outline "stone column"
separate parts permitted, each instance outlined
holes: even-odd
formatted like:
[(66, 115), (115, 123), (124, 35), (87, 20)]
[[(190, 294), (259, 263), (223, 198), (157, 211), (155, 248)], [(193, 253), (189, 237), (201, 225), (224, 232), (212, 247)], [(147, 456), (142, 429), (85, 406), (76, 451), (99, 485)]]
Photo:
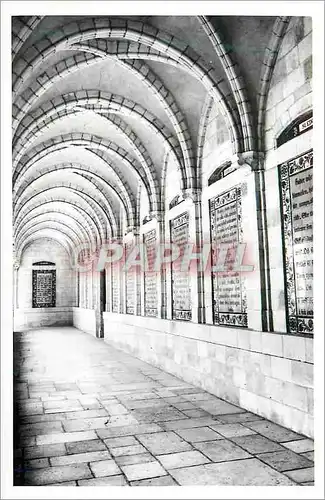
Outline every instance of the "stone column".
[[(259, 276), (259, 290), (255, 291), (260, 294), (260, 311), (261, 315), (260, 322), (262, 331), (273, 331), (273, 318), (271, 298), (271, 289), (269, 259), (269, 251), (268, 234), (266, 205), (265, 186), (264, 153), (247, 152), (239, 155), (238, 164), (248, 164), (251, 168), (252, 172), (252, 176), (255, 192), (256, 219), (257, 231), (258, 262)], [(255, 329), (255, 325), (250, 325)], [(257, 325), (256, 329), (259, 329)]]
[(106, 273), (104, 268), (97, 274), (96, 279), (97, 292), (96, 301), (95, 311), (96, 321), (96, 338), (104, 338), (104, 329), (103, 312), (105, 311), (106, 301)]
[(13, 271), (13, 310), (18, 309), (18, 287), (19, 267), (20, 267), (18, 262), (14, 262)]
[[(190, 198), (192, 200), (193, 204), (190, 210), (190, 236), (189, 243), (193, 244), (193, 253), (201, 253), (202, 247), (202, 193), (201, 189), (190, 188), (182, 190), (184, 199)], [(191, 291), (192, 313), (192, 321), (196, 323), (205, 323), (204, 283), (204, 270), (200, 269), (199, 261), (192, 260), (191, 265)]]

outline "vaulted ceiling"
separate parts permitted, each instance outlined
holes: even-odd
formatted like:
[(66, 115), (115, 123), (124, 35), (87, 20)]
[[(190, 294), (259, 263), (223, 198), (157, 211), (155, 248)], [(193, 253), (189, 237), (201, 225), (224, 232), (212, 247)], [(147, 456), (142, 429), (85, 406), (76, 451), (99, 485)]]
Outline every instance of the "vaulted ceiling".
[(148, 197), (150, 214), (154, 215), (163, 208), (162, 183), (166, 154), (172, 155), (181, 173), (183, 189), (198, 187), (200, 181), (197, 174), (200, 126), (207, 101), (214, 99), (225, 119), (233, 145), (233, 153), (258, 150), (257, 133), (267, 65), (273, 41), (281, 36), (286, 22), (285, 18), (263, 17), (148, 16), (144, 17), (24, 16), (13, 18), (13, 173), (15, 246), (18, 257), (27, 244), (43, 236), (55, 238), (69, 251), (84, 241), (96, 246), (106, 239), (120, 235), (123, 217), (129, 230), (139, 223), (138, 190), (140, 184)]

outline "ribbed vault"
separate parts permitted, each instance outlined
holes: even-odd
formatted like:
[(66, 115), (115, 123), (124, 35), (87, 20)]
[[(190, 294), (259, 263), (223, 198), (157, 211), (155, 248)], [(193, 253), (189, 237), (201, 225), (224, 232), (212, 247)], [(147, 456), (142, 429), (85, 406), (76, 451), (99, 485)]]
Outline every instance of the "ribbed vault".
[[(272, 72), (273, 58), (267, 55), (284, 34), (287, 18), (250, 18), (248, 25), (245, 17), (225, 18), (201, 16), (92, 17), (74, 16), (22, 16), (13, 18), (13, 202), (15, 247), (17, 258), (29, 243), (40, 237), (50, 237), (58, 241), (69, 253), (77, 246), (87, 242), (94, 248), (107, 239), (118, 237), (138, 227), (140, 222), (139, 193), (143, 189), (149, 202), (149, 216), (157, 216), (164, 208), (165, 179), (168, 159), (172, 159), (181, 174), (181, 190), (199, 189), (201, 184), (201, 157), (207, 119), (213, 103), (217, 105), (230, 138), (233, 154), (258, 151), (257, 130), (262, 134), (265, 106), (265, 81)], [(249, 29), (237, 31), (245, 25), (258, 30), (260, 49), (258, 64), (243, 65), (242, 53), (236, 44), (249, 45), (250, 35)], [(262, 60), (267, 67), (261, 77)]]

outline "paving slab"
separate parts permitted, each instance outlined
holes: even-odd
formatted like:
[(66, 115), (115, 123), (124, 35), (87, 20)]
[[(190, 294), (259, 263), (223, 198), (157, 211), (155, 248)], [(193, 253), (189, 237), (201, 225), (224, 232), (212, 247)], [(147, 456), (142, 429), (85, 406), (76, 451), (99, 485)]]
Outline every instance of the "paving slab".
[(210, 428), (214, 430), (224, 437), (229, 438), (256, 434), (256, 432), (244, 426), (239, 423), (233, 423), (231, 424), (221, 424), (211, 425)]
[(137, 464), (151, 462), (156, 460), (154, 456), (147, 452), (145, 453), (140, 453), (142, 454), (124, 456), (114, 457), (115, 462), (120, 466)]
[(218, 423), (218, 422), (215, 418), (211, 417), (204, 417), (202, 418), (187, 418), (182, 420), (178, 420), (171, 422), (161, 422), (159, 425), (165, 429), (168, 430), (175, 430), (182, 429), (199, 427), (208, 426)]
[(137, 435), (137, 439), (152, 453), (155, 455), (185, 451), (192, 449), (191, 445), (185, 441), (174, 432), (170, 431), (171, 432), (161, 432), (153, 434), (143, 434)]
[(304, 439), (305, 437), (296, 433), (277, 424), (267, 421), (248, 422), (244, 425), (266, 437), (275, 441), (282, 442), (292, 441), (300, 439)]
[(314, 467), (309, 467), (309, 468), (294, 470), (285, 472), (285, 475), (291, 479), (299, 483), (304, 483), (314, 481)]
[(218, 441), (198, 442), (195, 443), (195, 447), (199, 450), (210, 459), (214, 462), (223, 462), (233, 460), (244, 459), (252, 456), (238, 446), (227, 440), (223, 439)]
[(312, 461), (314, 461), (314, 451), (309, 451), (311, 452), (302, 453), (301, 455)]
[(102, 477), (116, 475), (120, 474), (121, 472), (120, 468), (117, 465), (114, 460), (101, 460), (99, 461), (95, 461), (91, 463), (90, 462), (90, 467), (95, 477)]
[(264, 486), (295, 486), (296, 484), (287, 477), (255, 459), (248, 459), (230, 462), (216, 463), (170, 470), (169, 473), (181, 486), (190, 486), (194, 485), (205, 486), (258, 486), (262, 484)]
[(57, 486), (61, 486), (65, 487), (70, 486), (75, 486), (79, 485), (77, 483), (79, 482), (75, 481), (64, 481), (66, 482), (58, 483), (54, 483), (43, 485), (46, 486), (52, 486), (50, 487)]
[(142, 479), (146, 479), (163, 476), (167, 474), (166, 470), (156, 461), (152, 462), (123, 466), (121, 467), (125, 475), (129, 481), (139, 480)]
[(97, 486), (124, 486), (129, 484), (127, 482), (123, 475), (116, 475), (114, 476), (104, 477), (94, 478), (90, 479), (78, 480), (78, 486), (92, 486), (90, 487)]
[(283, 446), (297, 453), (301, 453), (313, 451), (314, 449), (314, 443), (312, 440), (308, 439), (302, 439), (300, 440), (287, 442), (283, 443)]
[(126, 436), (124, 437), (112, 438), (108, 438), (104, 440), (105, 445), (109, 448), (115, 448), (134, 445), (140, 444), (137, 441), (134, 436)]
[(226, 414), (235, 413), (239, 413), (243, 412), (243, 409), (233, 405), (227, 402), (222, 400), (219, 400), (214, 402), (208, 401), (198, 401), (195, 403), (197, 407), (201, 408), (201, 409), (206, 411), (212, 415), (217, 415), (215, 416)]
[(162, 427), (156, 424), (138, 424), (140, 425), (126, 426), (120, 426), (104, 429), (100, 429), (96, 431), (98, 436), (102, 439), (113, 437), (119, 437), (132, 435), (146, 433), (153, 433), (162, 431)]
[(173, 453), (164, 455), (160, 455), (158, 458), (161, 463), (166, 470), (171, 469), (184, 467), (209, 463), (210, 461), (208, 458), (198, 451), (194, 450), (192, 451), (183, 452), (177, 453)]
[(257, 434), (253, 435), (236, 437), (233, 437), (232, 440), (241, 447), (248, 451), (250, 453), (254, 454), (266, 452), (284, 451), (284, 448), (280, 444), (270, 440), (263, 436)]
[(46, 468), (33, 471), (29, 471), (25, 473), (24, 477), (26, 485), (42, 486), (47, 484), (56, 483), (73, 480), (91, 478), (92, 476), (91, 472), (89, 467), (85, 464), (74, 465)]
[(111, 458), (111, 454), (107, 451), (96, 451), (76, 454), (72, 454), (60, 457), (51, 457), (50, 462), (51, 466), (55, 466), (68, 465), (77, 463), (97, 461)]
[(226, 414), (220, 415), (218, 416), (218, 420), (222, 423), (240, 423), (245, 422), (260, 421), (264, 421), (266, 420), (262, 417), (258, 415), (248, 412), (242, 412), (244, 413), (232, 414)]
[(305, 457), (297, 454), (289, 450), (284, 451), (280, 451), (271, 453), (266, 453), (257, 455), (259, 459), (281, 472), (293, 470), (295, 469), (312, 467), (313, 463)]
[(97, 438), (96, 434), (92, 429), (91, 431), (77, 432), (66, 432), (58, 434), (40, 435), (36, 437), (36, 445), (42, 445), (71, 442), (86, 440), (93, 440)]
[(19, 430), (19, 434), (22, 436), (32, 436), (40, 434), (50, 434), (63, 432), (63, 429), (61, 421), (53, 421), (51, 422), (47, 422), (33, 423), (20, 425)]
[(168, 407), (157, 408), (153, 409), (138, 409), (133, 411), (132, 414), (136, 419), (139, 423), (146, 422), (165, 422), (177, 420), (183, 420), (185, 415), (175, 408), (166, 406)]
[(98, 439), (94, 440), (89, 440), (76, 442), (66, 443), (66, 449), (68, 454), (75, 454), (91, 452), (98, 451), (106, 451), (107, 449), (103, 441), (102, 441)]
[(113, 457), (127, 456), (132, 455), (137, 455), (143, 453), (147, 451), (142, 445), (138, 444), (135, 445), (118, 447), (116, 448), (111, 448), (110, 451)]
[(169, 476), (164, 476), (156, 478), (155, 478), (136, 481), (132, 481), (129, 486), (143, 486), (141, 487), (148, 486), (153, 486), (158, 487), (163, 486), (178, 486), (174, 479)]
[(23, 467), (27, 469), (36, 469), (45, 468), (50, 466), (50, 463), (48, 458), (35, 458), (37, 459), (24, 460)]
[(182, 429), (176, 430), (175, 432), (186, 441), (192, 443), (202, 441), (212, 441), (224, 438), (222, 436), (213, 430), (208, 427), (198, 427), (200, 428)]
[(63, 456), (66, 452), (65, 444), (61, 443), (59, 444), (40, 445), (38, 446), (26, 447), (24, 450), (24, 457), (27, 459), (31, 459), (45, 457)]

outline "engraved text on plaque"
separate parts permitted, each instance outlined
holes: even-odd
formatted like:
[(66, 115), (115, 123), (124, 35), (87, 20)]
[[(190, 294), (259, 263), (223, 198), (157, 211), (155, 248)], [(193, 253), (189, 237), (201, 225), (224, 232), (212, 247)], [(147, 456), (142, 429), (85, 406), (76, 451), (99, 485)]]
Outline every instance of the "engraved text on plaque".
[(288, 332), (293, 333), (313, 333), (313, 152), (310, 151), (279, 166), (279, 172), (282, 207), (282, 221), (284, 248), (286, 292), (286, 298), (288, 317)]

